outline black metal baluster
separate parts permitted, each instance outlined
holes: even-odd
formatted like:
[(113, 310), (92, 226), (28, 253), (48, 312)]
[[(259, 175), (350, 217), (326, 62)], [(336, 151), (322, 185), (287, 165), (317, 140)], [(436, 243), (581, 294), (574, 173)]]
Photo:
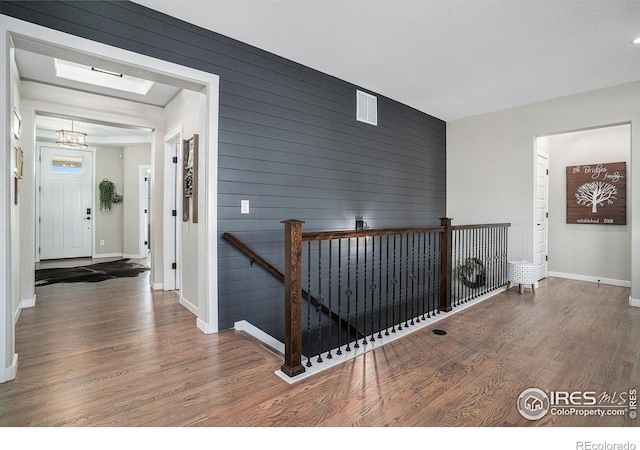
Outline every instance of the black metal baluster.
[(496, 272), (495, 270), (496, 256), (493, 245), (492, 240), (494, 229), (493, 227), (486, 227), (484, 230), (484, 236), (483, 238), (487, 256), (486, 261), (486, 283), (488, 287), (488, 291), (494, 289), (495, 285), (495, 278)]
[(427, 296), (427, 318), (431, 318), (431, 314), (433, 310), (433, 289), (432, 282), (434, 286), (435, 284), (434, 273), (432, 268), (433, 266), (432, 243), (432, 237), (435, 241), (435, 236), (433, 233), (429, 233), (428, 238), (428, 254), (427, 283)]
[[(498, 256), (497, 235), (498, 237), (497, 228), (493, 227), (490, 230), (490, 234), (491, 236), (489, 240), (493, 256), (493, 261), (497, 261)], [(497, 283), (497, 281), (496, 274), (494, 273), (492, 277), (492, 284), (494, 287)]]
[(318, 353), (317, 362), (322, 364), (323, 360), (321, 355), (322, 353), (322, 321), (321, 306), (324, 300), (322, 293), (322, 254), (321, 250), (322, 246), (322, 240), (319, 240), (318, 243), (318, 300), (316, 307), (316, 311), (318, 323)]
[(434, 244), (434, 258), (436, 262), (435, 266), (435, 271), (434, 275), (436, 282), (434, 288), (434, 314), (440, 314), (440, 309), (439, 292), (441, 288), (441, 283), (445, 282), (440, 278), (440, 273), (437, 269), (442, 265), (440, 254), (440, 249), (442, 245), (442, 233), (439, 233), (439, 237)]
[(364, 239), (364, 263), (363, 272), (364, 276), (363, 285), (363, 339), (362, 344), (367, 345), (368, 343), (366, 335), (367, 335), (366, 331), (367, 301), (367, 297), (366, 293), (367, 287), (367, 266), (368, 262), (367, 257), (368, 257), (367, 253), (368, 243), (368, 239), (366, 236)]
[(332, 244), (333, 240), (329, 239), (328, 242), (329, 246), (328, 250), (329, 256), (328, 281), (328, 294), (329, 302), (328, 300), (329, 316), (328, 327), (329, 349), (327, 355), (326, 354), (327, 359), (332, 359), (332, 321), (333, 323), (332, 317), (333, 313), (332, 306), (332, 272), (333, 268), (332, 253)]
[(473, 251), (474, 251), (473, 244), (473, 229), (466, 230), (466, 250), (467, 260), (470, 264), (472, 269), (469, 273), (468, 278), (468, 283), (467, 290), (462, 303), (466, 303), (468, 301), (473, 297), (473, 280), (472, 278), (475, 271), (473, 268), (473, 260), (474, 256)]
[(389, 320), (388, 321), (389, 311), (389, 253), (389, 237), (388, 234), (385, 238), (386, 242), (386, 275), (385, 284), (386, 288), (385, 311), (385, 336), (389, 336), (388, 324)]
[(395, 306), (396, 294), (396, 286), (398, 282), (396, 278), (396, 240), (397, 235), (394, 234), (393, 249), (393, 276), (392, 283), (393, 287), (392, 298), (392, 333), (396, 332), (395, 326), (396, 324)]
[[(478, 229), (474, 228), (472, 233), (473, 235), (473, 257), (478, 259), (478, 262), (480, 259), (480, 255), (478, 247)], [(472, 299), (478, 297), (478, 293), (480, 290), (480, 285), (477, 283), (481, 280), (478, 279), (478, 269), (474, 270), (474, 275), (473, 286), (474, 286)]]
[(487, 278), (487, 264), (486, 260), (484, 256), (485, 246), (485, 228), (479, 230), (478, 239), (479, 239), (478, 244), (480, 255), (479, 255), (482, 262), (482, 269), (481, 276), (484, 277), (480, 279), (481, 284), (481, 288), (478, 295), (482, 295), (486, 294), (487, 288), (489, 284)]
[(342, 351), (341, 349), (342, 343), (341, 339), (342, 335), (342, 313), (341, 309), (342, 305), (342, 245), (342, 239), (338, 239), (338, 316), (339, 320), (338, 327), (338, 347), (336, 353), (338, 355), (342, 355)]
[[(417, 289), (418, 309), (422, 311), (422, 315), (416, 321), (419, 322), (426, 319), (424, 311), (425, 307), (424, 294), (425, 291), (424, 286), (425, 279), (424, 278), (424, 264), (421, 265), (421, 262), (424, 262), (424, 241), (426, 237), (426, 233), (419, 233), (418, 238), (418, 267), (417, 271), (418, 275), (417, 284)], [(421, 239), (423, 243), (422, 248), (420, 244)], [(422, 252), (419, 251), (422, 249)], [(420, 314), (420, 311), (417, 312)]]
[(403, 263), (403, 242), (404, 236), (402, 233), (400, 236), (399, 255), (398, 264), (399, 270), (399, 274), (398, 281), (399, 279), (398, 294), (398, 326), (397, 330), (403, 330), (402, 323), (402, 307), (403, 301), (402, 302), (403, 277), (403, 269), (402, 271)]
[(405, 262), (405, 325), (404, 323), (405, 328), (409, 326), (408, 320), (409, 318), (409, 305), (410, 301), (409, 294), (410, 276), (409, 267), (409, 236), (407, 233), (405, 236), (406, 241)]
[(502, 279), (503, 284), (506, 284), (507, 280), (508, 264), (508, 229), (509, 228), (505, 227), (503, 229), (504, 233), (503, 252), (502, 257), (503, 255), (502, 263), (503, 261), (503, 281)]
[(350, 331), (351, 327), (350, 316), (350, 304), (352, 294), (351, 287), (351, 237), (348, 240), (348, 252), (347, 259), (348, 257), (347, 266), (347, 289), (345, 293), (347, 301), (347, 325), (348, 323), (347, 332), (347, 343), (345, 351), (351, 351), (350, 342)]
[(307, 289), (308, 294), (307, 299), (307, 326), (308, 342), (307, 344), (308, 348), (307, 361), (306, 366), (311, 368), (312, 364), (310, 358), (312, 352), (311, 347), (311, 291), (311, 242), (309, 241), (307, 245), (308, 258), (307, 271), (308, 272)]
[(461, 260), (461, 230), (453, 231), (455, 234), (457, 243), (455, 252), (456, 254), (456, 258), (451, 260), (455, 261), (455, 266), (454, 270), (457, 272), (457, 276), (452, 277), (452, 282), (457, 279), (456, 286), (456, 298), (452, 305), (457, 306), (459, 299), (462, 294), (461, 289), (461, 284), (460, 280), (462, 276)]
[[(378, 315), (378, 338), (382, 339), (381, 329), (382, 331), (382, 303), (383, 305), (382, 296), (382, 236), (379, 236), (379, 245), (380, 249), (379, 254), (379, 286), (380, 286), (378, 298), (379, 298)], [(387, 259), (388, 262), (388, 258)]]
[(371, 292), (371, 334), (370, 341), (373, 342), (375, 341), (374, 334), (376, 332), (374, 322), (375, 318), (375, 292), (377, 287), (375, 283), (375, 252), (376, 248), (375, 243), (375, 235), (371, 239), (372, 245), (371, 282), (370, 288)]
[(410, 275), (411, 283), (411, 319), (410, 324), (413, 325), (415, 324), (414, 320), (415, 314), (414, 308), (415, 298), (416, 300), (414, 288), (416, 276), (415, 275), (415, 233), (412, 233), (412, 239), (411, 262), (411, 277)]
[(359, 278), (359, 270), (360, 264), (359, 260), (360, 250), (360, 239), (359, 236), (356, 240), (356, 269), (355, 292), (355, 318), (354, 316), (355, 324), (355, 329), (356, 335), (354, 341), (354, 348), (359, 348), (358, 337), (358, 321), (359, 317), (358, 313), (359, 295), (359, 289), (360, 285)]

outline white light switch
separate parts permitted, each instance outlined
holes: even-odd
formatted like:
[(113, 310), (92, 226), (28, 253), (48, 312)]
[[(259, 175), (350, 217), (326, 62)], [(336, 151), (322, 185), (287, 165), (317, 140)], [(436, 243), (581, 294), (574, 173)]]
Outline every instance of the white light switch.
[(249, 214), (249, 200), (241, 200), (241, 214)]

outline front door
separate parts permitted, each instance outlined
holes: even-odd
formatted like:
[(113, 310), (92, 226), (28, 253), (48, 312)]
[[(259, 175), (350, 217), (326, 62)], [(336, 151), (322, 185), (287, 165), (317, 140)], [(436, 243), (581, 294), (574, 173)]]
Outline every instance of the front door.
[(92, 257), (93, 197), (93, 164), (94, 152), (86, 150), (76, 150), (41, 146), (40, 179), (40, 260), (85, 257)]

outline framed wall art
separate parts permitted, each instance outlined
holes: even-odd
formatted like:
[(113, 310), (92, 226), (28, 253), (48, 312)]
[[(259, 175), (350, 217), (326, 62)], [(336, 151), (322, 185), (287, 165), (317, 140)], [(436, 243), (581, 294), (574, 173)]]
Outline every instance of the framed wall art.
[(189, 221), (190, 215), (190, 205), (193, 210), (191, 214), (191, 218), (194, 224), (198, 222), (198, 158), (198, 135), (194, 134), (192, 138), (183, 141), (183, 222)]
[(567, 197), (566, 224), (626, 225), (626, 162), (617, 162), (572, 166), (566, 167)]

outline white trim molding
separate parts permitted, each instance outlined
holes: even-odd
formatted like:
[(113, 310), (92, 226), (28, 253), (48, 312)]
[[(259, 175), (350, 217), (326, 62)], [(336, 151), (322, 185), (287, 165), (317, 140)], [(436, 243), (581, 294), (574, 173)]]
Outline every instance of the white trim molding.
[(606, 278), (600, 278), (593, 276), (575, 274), (551, 271), (547, 273), (549, 277), (553, 277), (569, 279), (588, 282), (605, 284), (610, 285), (624, 287), (631, 287), (631, 282), (626, 280), (621, 280)]
[(213, 324), (209, 323), (210, 324), (206, 323), (203, 319), (198, 318), (196, 324), (199, 330), (200, 329), (203, 333), (208, 334), (213, 334), (218, 332), (218, 328), (217, 323)]
[(0, 383), (8, 381), (15, 379), (15, 378), (17, 374), (18, 358), (18, 354), (14, 352), (12, 363), (10, 366), (5, 369), (4, 374), (0, 374), (4, 376), (1, 380), (0, 378)]
[(244, 320), (234, 323), (234, 329), (241, 331), (243, 331), (259, 340), (269, 347), (274, 349), (279, 352), (284, 353), (285, 351), (285, 345), (281, 342)]
[(640, 299), (635, 299), (630, 296), (629, 299), (629, 305), (633, 307), (637, 307), (640, 308)]
[(188, 300), (186, 299), (181, 295), (180, 294), (179, 303), (192, 313), (197, 317), (199, 316), (199, 311), (198, 307)]

